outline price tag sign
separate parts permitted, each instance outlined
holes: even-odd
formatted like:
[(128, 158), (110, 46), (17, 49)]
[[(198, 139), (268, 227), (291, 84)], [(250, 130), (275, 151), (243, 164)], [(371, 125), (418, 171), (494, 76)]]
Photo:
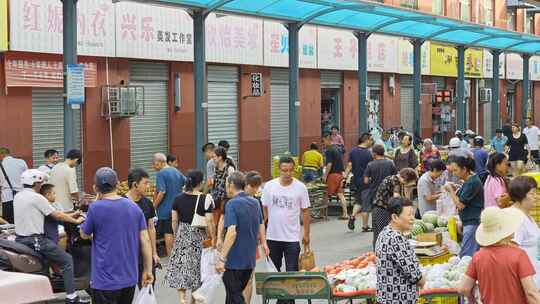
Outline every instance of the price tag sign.
[(85, 88), (84, 84), (85, 80), (84, 75), (84, 64), (67, 64), (66, 90), (66, 100), (67, 104), (84, 104), (85, 98)]

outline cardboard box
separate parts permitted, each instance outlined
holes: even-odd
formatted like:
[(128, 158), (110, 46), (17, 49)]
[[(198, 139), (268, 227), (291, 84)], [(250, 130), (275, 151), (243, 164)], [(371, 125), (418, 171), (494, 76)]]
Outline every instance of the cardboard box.
[(416, 240), (419, 242), (434, 242), (438, 245), (441, 246), (442, 244), (442, 234), (439, 232), (435, 233), (435, 232), (431, 233), (426, 233), (420, 234), (416, 236)]

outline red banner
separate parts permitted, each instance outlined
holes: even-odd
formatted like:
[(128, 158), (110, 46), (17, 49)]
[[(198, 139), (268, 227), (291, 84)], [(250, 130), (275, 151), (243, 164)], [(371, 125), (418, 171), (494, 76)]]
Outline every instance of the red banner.
[[(55, 59), (48, 56), (41, 56), (37, 54), (5, 53), (4, 58), (6, 81), (6, 87), (63, 87), (63, 66), (62, 59)], [(85, 65), (85, 87), (97, 87), (97, 65), (96, 60), (83, 59), (79, 63)]]

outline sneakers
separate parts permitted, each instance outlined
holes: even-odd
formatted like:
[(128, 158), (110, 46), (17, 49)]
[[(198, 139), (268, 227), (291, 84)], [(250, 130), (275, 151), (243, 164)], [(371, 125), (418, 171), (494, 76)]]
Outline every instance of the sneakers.
[(89, 304), (92, 302), (85, 300), (83, 300), (78, 296), (73, 299), (70, 299), (66, 298), (65, 303), (68, 304)]
[(354, 231), (355, 227), (355, 222), (356, 218), (354, 216), (350, 216), (348, 221), (348, 225), (347, 225), (349, 230)]

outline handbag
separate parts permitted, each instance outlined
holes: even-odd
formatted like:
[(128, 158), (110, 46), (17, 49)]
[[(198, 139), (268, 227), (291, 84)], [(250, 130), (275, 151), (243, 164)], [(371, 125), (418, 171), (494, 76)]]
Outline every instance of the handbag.
[(206, 228), (207, 226), (206, 219), (205, 217), (198, 214), (197, 212), (200, 199), (201, 195), (199, 194), (197, 198), (197, 200), (196, 204), (192, 221), (191, 225), (192, 227), (201, 228)]
[(300, 255), (299, 260), (299, 269), (308, 271), (316, 267), (315, 262), (315, 256), (309, 245), (304, 245), (304, 252)]

